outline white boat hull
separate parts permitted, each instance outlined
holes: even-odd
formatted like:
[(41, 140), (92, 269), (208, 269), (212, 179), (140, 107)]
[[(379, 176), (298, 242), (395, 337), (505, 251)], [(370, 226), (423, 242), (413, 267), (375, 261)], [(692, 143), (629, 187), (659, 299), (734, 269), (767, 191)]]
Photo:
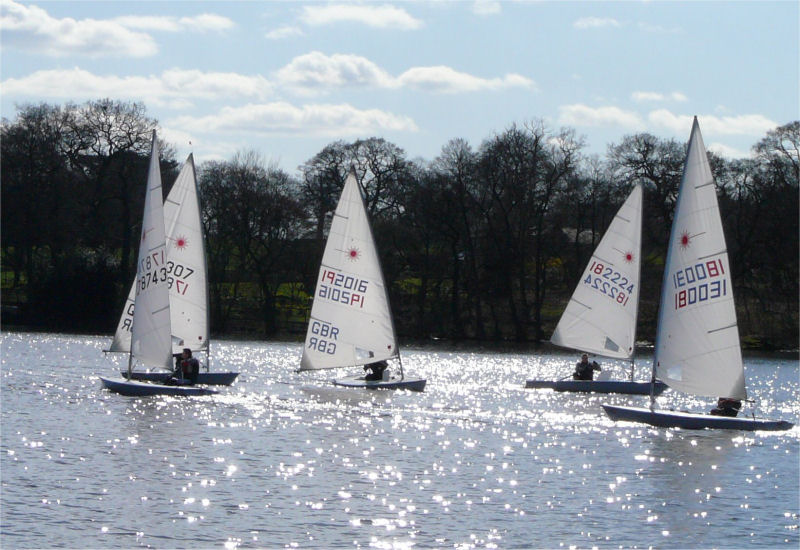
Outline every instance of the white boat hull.
[(399, 389), (423, 392), (426, 383), (426, 379), (407, 378), (392, 377), (387, 380), (366, 381), (363, 376), (352, 376), (333, 380), (334, 385), (352, 388), (371, 389)]
[(783, 431), (792, 428), (793, 424), (787, 421), (779, 420), (762, 420), (753, 418), (716, 416), (708, 414), (700, 414), (681, 411), (653, 411), (648, 408), (640, 407), (614, 406), (603, 403), (603, 408), (611, 419), (617, 421), (639, 422), (661, 427), (677, 427), (685, 429), (728, 429), (752, 431), (760, 430), (771, 431)]

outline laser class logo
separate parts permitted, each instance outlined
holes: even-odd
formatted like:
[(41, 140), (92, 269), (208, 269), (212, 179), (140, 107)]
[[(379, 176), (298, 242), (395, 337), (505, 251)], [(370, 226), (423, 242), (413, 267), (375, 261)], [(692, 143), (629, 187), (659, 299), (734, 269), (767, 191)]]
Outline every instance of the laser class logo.
[(624, 259), (625, 262), (630, 264), (634, 261), (635, 257), (633, 253), (634, 252), (628, 251), (623, 255)]
[(688, 231), (683, 231), (680, 237), (679, 241), (679, 245), (682, 249), (687, 250), (691, 243), (691, 239), (690, 235)]
[(174, 240), (174, 247), (180, 250), (185, 250), (188, 245), (188, 239), (184, 236), (180, 236)]

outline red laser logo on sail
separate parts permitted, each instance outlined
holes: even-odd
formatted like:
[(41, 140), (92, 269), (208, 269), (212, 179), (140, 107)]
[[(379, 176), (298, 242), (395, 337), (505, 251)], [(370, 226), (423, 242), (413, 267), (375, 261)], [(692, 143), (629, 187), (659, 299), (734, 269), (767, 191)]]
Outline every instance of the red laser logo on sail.
[(186, 248), (188, 244), (188, 238), (182, 236), (175, 239), (175, 247), (179, 249), (180, 250), (182, 250)]
[(681, 235), (679, 243), (681, 247), (681, 248), (686, 249), (690, 244), (690, 235), (687, 233), (689, 232), (685, 232)]
[(347, 253), (348, 259), (351, 261), (355, 261), (359, 259), (360, 255), (360, 251), (356, 248), (351, 248)]
[(624, 254), (624, 258), (625, 262), (630, 263), (632, 263), (634, 260), (634, 255), (633, 253), (629, 251)]

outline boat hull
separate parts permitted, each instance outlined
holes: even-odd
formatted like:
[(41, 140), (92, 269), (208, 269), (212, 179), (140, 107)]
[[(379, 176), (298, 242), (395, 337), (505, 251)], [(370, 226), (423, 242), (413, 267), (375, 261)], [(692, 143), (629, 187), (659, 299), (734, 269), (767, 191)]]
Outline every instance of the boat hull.
[[(621, 394), (650, 395), (651, 389), (651, 382), (610, 381), (612, 380), (603, 381), (563, 380), (556, 381), (538, 380), (527, 380), (524, 388), (546, 388), (564, 392), (620, 393)], [(659, 395), (667, 388), (666, 384), (657, 381), (653, 390), (655, 395)]]
[[(235, 380), (239, 373), (237, 372), (202, 372), (198, 374), (197, 384), (214, 385), (229, 385)], [(173, 374), (166, 372), (131, 372), (131, 379), (135, 380), (155, 382), (164, 382), (170, 378)], [(123, 377), (127, 376), (127, 371), (120, 371)]]
[(352, 388), (373, 389), (391, 389), (395, 390), (399, 389), (422, 392), (426, 384), (426, 379), (404, 378), (397, 378), (393, 377), (388, 380), (366, 381), (363, 376), (352, 376), (339, 379), (335, 379), (333, 383), (339, 386)]
[(791, 429), (793, 424), (787, 421), (779, 420), (763, 420), (741, 417), (727, 417), (676, 411), (652, 411), (648, 408), (638, 407), (616, 406), (603, 404), (603, 408), (611, 419), (617, 421), (639, 422), (661, 427), (677, 427), (685, 429), (728, 429), (752, 431), (760, 430), (771, 431), (781, 431)]
[(131, 381), (123, 379), (117, 380), (100, 377), (101, 382), (105, 388), (113, 392), (128, 396), (134, 396), (138, 397), (160, 395), (185, 396), (196, 396), (209, 395), (218, 393), (217, 391), (206, 388), (194, 386), (172, 386), (145, 382)]

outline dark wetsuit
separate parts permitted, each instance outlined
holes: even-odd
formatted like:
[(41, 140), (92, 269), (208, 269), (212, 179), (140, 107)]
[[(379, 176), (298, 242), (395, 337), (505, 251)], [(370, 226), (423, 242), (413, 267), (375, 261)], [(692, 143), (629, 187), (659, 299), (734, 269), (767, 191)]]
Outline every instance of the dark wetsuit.
[(590, 362), (586, 361), (586, 362), (581, 361), (576, 364), (575, 372), (573, 374), (573, 380), (579, 380), (592, 381), (594, 371), (600, 371), (601, 369), (598, 363), (594, 361)]

